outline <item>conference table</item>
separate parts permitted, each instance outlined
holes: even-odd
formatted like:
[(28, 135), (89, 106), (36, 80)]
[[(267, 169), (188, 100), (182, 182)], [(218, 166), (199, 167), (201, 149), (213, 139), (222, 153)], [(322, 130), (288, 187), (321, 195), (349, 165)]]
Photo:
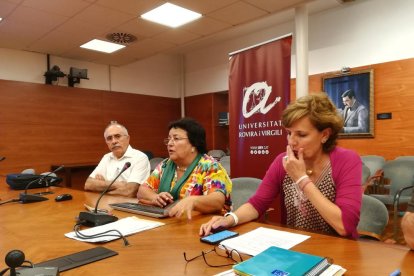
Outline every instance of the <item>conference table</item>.
[[(44, 195), (50, 200), (26, 204), (15, 202), (0, 205), (0, 258), (3, 259), (9, 251), (16, 249), (23, 251), (27, 260), (37, 263), (96, 247), (103, 246), (119, 253), (115, 256), (62, 272), (61, 275), (213, 275), (228, 270), (232, 266), (216, 268), (207, 266), (201, 257), (187, 263), (183, 256), (184, 251), (190, 257), (212, 249), (212, 245), (200, 242), (198, 234), (200, 225), (210, 219), (211, 215), (204, 215), (194, 212), (191, 221), (185, 217), (179, 218), (154, 219), (120, 211), (112, 210), (113, 214), (120, 218), (135, 216), (145, 219), (162, 221), (166, 225), (127, 236), (130, 246), (124, 246), (122, 238), (101, 244), (82, 242), (65, 237), (64, 234), (72, 231), (79, 212), (85, 210), (84, 204), (94, 205), (99, 194), (61, 187), (46, 188), (54, 194)], [(374, 241), (354, 240), (292, 229), (278, 225), (273, 225), (256, 222), (250, 222), (231, 229), (242, 234), (255, 229), (261, 226), (279, 230), (308, 235), (310, 238), (292, 248), (292, 250), (332, 258), (335, 263), (347, 269), (346, 275), (387, 275), (399, 268), (403, 275), (414, 275), (414, 252), (404, 246), (386, 244)], [(17, 198), (21, 191), (10, 190), (3, 177), (0, 181), (0, 197), (1, 201)], [(135, 201), (135, 199), (105, 195), (100, 202), (99, 208), (108, 208), (109, 203), (127, 201)], [(214, 264), (229, 263), (229, 259), (210, 253), (207, 260)], [(69, 193), (73, 196), (73, 200), (58, 202), (54, 200), (56, 195)], [(28, 190), (32, 193), (47, 190), (43, 188)], [(0, 270), (6, 267), (6, 263), (1, 263)]]

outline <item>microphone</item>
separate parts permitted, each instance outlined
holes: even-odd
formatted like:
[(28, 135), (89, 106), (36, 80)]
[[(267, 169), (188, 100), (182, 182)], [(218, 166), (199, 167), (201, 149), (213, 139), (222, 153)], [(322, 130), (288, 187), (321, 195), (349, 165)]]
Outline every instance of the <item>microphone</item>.
[(53, 171), (48, 173), (49, 174), (43, 175), (43, 176), (28, 183), (26, 187), (25, 188), (25, 192), (20, 194), (20, 196), (19, 201), (22, 203), (30, 203), (48, 200), (48, 198), (39, 195), (33, 194), (28, 194), (27, 191), (32, 184), (36, 182), (40, 183), (47, 177), (53, 173), (55, 173), (59, 171), (64, 168), (64, 164)]
[(88, 212), (84, 211), (79, 213), (78, 221), (79, 221), (83, 224), (81, 225), (90, 226), (98, 226), (113, 222), (118, 220), (119, 219), (115, 216), (104, 213), (99, 213), (98, 210), (98, 205), (101, 199), (120, 175), (131, 166), (131, 162), (126, 162), (121, 171), (106, 188), (101, 194), (98, 199), (96, 203), (95, 208), (93, 212)]

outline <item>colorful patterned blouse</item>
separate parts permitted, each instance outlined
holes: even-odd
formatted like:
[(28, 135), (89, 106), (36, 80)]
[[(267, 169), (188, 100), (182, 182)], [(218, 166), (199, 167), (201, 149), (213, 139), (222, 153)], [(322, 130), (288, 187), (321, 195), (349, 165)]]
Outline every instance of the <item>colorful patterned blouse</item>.
[[(232, 190), (232, 183), (227, 173), (220, 163), (218, 162), (211, 156), (204, 154), (181, 189), (180, 194), (180, 199), (188, 196), (197, 195), (206, 195), (212, 192), (222, 192), (225, 196), (225, 202), (224, 211), (230, 211), (231, 201), (230, 195)], [(143, 184), (151, 188), (157, 192), (160, 185), (160, 181), (163, 174), (163, 164), (169, 159), (166, 159), (157, 166), (148, 178)], [(177, 182), (177, 174), (175, 171), (175, 175), (171, 184), (171, 190)]]

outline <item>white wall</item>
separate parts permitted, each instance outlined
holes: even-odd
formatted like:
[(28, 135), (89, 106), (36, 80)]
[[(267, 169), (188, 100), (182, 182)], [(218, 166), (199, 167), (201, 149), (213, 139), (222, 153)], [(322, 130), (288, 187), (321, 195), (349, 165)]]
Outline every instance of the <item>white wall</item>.
[[(54, 56), (50, 56), (50, 67), (58, 65), (63, 73), (68, 74), (70, 67), (84, 68), (88, 69), (88, 76), (89, 80), (80, 80), (80, 84), (75, 84), (76, 87), (112, 91), (178, 98), (182, 89), (181, 78), (181, 65), (179, 57), (166, 55), (158, 55), (139, 62), (124, 66), (116, 67), (112, 67), (105, 65), (62, 58)], [(43, 54), (23, 51), (0, 48), (0, 79), (37, 83), (45, 83), (45, 78), (43, 75), (47, 70), (47, 56)], [(55, 85), (68, 86), (68, 78), (59, 78)]]
[[(412, 25), (414, 6), (414, 0), (397, 0), (393, 1), (385, 0), (360, 0), (352, 4), (344, 5), (316, 14), (309, 14), (309, 75), (339, 70), (343, 66), (355, 67), (414, 57), (414, 33)], [(194, 51), (186, 55), (185, 75), (186, 85), (186, 96), (228, 90), (227, 68), (228, 62), (228, 53), (274, 38), (290, 33), (294, 33), (294, 22), (290, 21), (255, 33), (202, 49)], [(296, 77), (295, 70), (295, 55), (292, 51), (292, 78)]]
[[(309, 74), (314, 74), (339, 70), (343, 66), (355, 67), (414, 57), (414, 32), (412, 28), (414, 0), (359, 0), (351, 4), (343, 5), (309, 16)], [(181, 72), (181, 56), (160, 55), (124, 66), (116, 67), (54, 57), (50, 57), (50, 66), (58, 64), (63, 72), (68, 73), (70, 67), (87, 68), (90, 80), (82, 80), (78, 87), (179, 98), (182, 89), (187, 96), (228, 90), (228, 53), (290, 33), (294, 33), (294, 20), (281, 24), (275, 19), (274, 26), (253, 33), (224, 41), (202, 49), (195, 50), (185, 55), (184, 78)], [(44, 83), (43, 75), (46, 70), (46, 55), (0, 48), (0, 79), (14, 80), (38, 83)], [(292, 77), (295, 77), (295, 56), (292, 55)], [(67, 78), (59, 78), (59, 85), (67, 85)], [(295, 38), (292, 47), (294, 53)], [(185, 78), (184, 89), (182, 83)]]

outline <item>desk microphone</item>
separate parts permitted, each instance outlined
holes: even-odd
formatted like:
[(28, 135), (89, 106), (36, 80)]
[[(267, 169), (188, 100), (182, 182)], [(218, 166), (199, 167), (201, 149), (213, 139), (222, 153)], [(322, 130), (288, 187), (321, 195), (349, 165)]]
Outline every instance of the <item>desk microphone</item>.
[(53, 171), (46, 174), (37, 179), (33, 180), (34, 181), (29, 182), (25, 188), (25, 192), (20, 194), (20, 196), (19, 201), (22, 203), (30, 203), (48, 200), (48, 198), (39, 195), (33, 194), (28, 194), (27, 191), (32, 184), (36, 182), (40, 183), (47, 177), (53, 173), (55, 173), (59, 171), (63, 168), (64, 168), (64, 164)]
[(98, 205), (101, 199), (120, 175), (131, 166), (131, 162), (126, 162), (121, 171), (120, 172), (101, 194), (98, 199), (96, 203), (95, 208), (93, 212), (80, 212), (79, 215), (78, 220), (83, 224), (81, 225), (92, 226), (98, 226), (113, 222), (118, 220), (119, 219), (115, 216), (104, 213), (102, 213), (98, 212)]

